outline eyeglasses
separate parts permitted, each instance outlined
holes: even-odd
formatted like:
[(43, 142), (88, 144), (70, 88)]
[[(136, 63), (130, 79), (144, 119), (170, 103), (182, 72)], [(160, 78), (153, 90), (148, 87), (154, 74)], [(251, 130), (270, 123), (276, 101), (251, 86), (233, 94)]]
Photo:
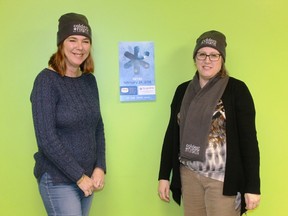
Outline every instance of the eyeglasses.
[(198, 52), (197, 51), (196, 57), (197, 59), (203, 61), (204, 59), (205, 61), (208, 56), (209, 58), (209, 60), (212, 61), (218, 61), (220, 58), (221, 54), (214, 53), (207, 55), (206, 53)]

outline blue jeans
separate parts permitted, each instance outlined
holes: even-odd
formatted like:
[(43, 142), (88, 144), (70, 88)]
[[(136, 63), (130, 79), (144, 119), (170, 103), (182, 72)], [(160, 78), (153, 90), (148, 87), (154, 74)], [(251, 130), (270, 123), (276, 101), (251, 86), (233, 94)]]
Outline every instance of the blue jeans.
[(39, 189), (45, 208), (47, 212), (48, 216), (88, 216), (89, 212), (92, 202), (93, 195), (88, 197), (85, 197), (81, 189), (75, 184), (61, 184), (53, 185), (52, 180), (48, 173), (44, 173), (39, 183)]

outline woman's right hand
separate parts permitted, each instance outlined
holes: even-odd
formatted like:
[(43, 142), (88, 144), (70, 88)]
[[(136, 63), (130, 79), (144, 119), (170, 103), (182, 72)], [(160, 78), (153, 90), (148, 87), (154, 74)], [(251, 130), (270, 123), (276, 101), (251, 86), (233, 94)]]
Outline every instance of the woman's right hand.
[(77, 183), (78, 187), (84, 192), (85, 197), (87, 197), (91, 195), (92, 195), (92, 194), (94, 190), (94, 184), (93, 180), (89, 177), (85, 175), (83, 176), (85, 177), (80, 177), (84, 179), (80, 179)]
[(160, 199), (166, 202), (170, 202), (170, 182), (167, 180), (159, 180), (158, 189), (158, 194), (160, 198)]

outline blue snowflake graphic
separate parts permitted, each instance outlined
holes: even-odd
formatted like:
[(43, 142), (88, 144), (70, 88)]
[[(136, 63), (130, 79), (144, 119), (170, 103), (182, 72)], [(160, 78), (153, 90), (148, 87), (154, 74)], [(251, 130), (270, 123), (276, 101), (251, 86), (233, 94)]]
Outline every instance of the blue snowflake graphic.
[(150, 53), (147, 51), (144, 52), (142, 56), (140, 53), (140, 49), (139, 46), (135, 46), (134, 49), (134, 53), (132, 53), (128, 51), (125, 52), (124, 55), (126, 57), (130, 60), (124, 64), (124, 68), (129, 69), (127, 68), (133, 67), (133, 70), (135, 74), (138, 74), (140, 71), (140, 66), (144, 68), (144, 69), (148, 69), (150, 66), (148, 62), (144, 61), (145, 59), (145, 58), (149, 57)]

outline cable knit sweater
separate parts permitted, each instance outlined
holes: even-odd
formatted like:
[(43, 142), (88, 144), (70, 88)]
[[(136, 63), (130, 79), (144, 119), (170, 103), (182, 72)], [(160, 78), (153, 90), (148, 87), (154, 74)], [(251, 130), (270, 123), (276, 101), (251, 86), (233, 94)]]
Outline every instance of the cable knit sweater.
[(102, 168), (106, 173), (104, 128), (100, 111), (98, 90), (95, 77), (91, 74), (84, 74), (78, 78), (66, 77), (62, 77), (57, 73), (48, 69), (43, 69), (36, 78), (31, 95), (32, 109), (35, 132), (38, 146), (38, 151), (34, 156), (36, 163), (34, 169), (34, 175), (39, 181), (43, 173), (48, 172), (52, 177), (54, 183), (66, 183), (77, 182), (84, 173), (90, 177), (95, 167)]

